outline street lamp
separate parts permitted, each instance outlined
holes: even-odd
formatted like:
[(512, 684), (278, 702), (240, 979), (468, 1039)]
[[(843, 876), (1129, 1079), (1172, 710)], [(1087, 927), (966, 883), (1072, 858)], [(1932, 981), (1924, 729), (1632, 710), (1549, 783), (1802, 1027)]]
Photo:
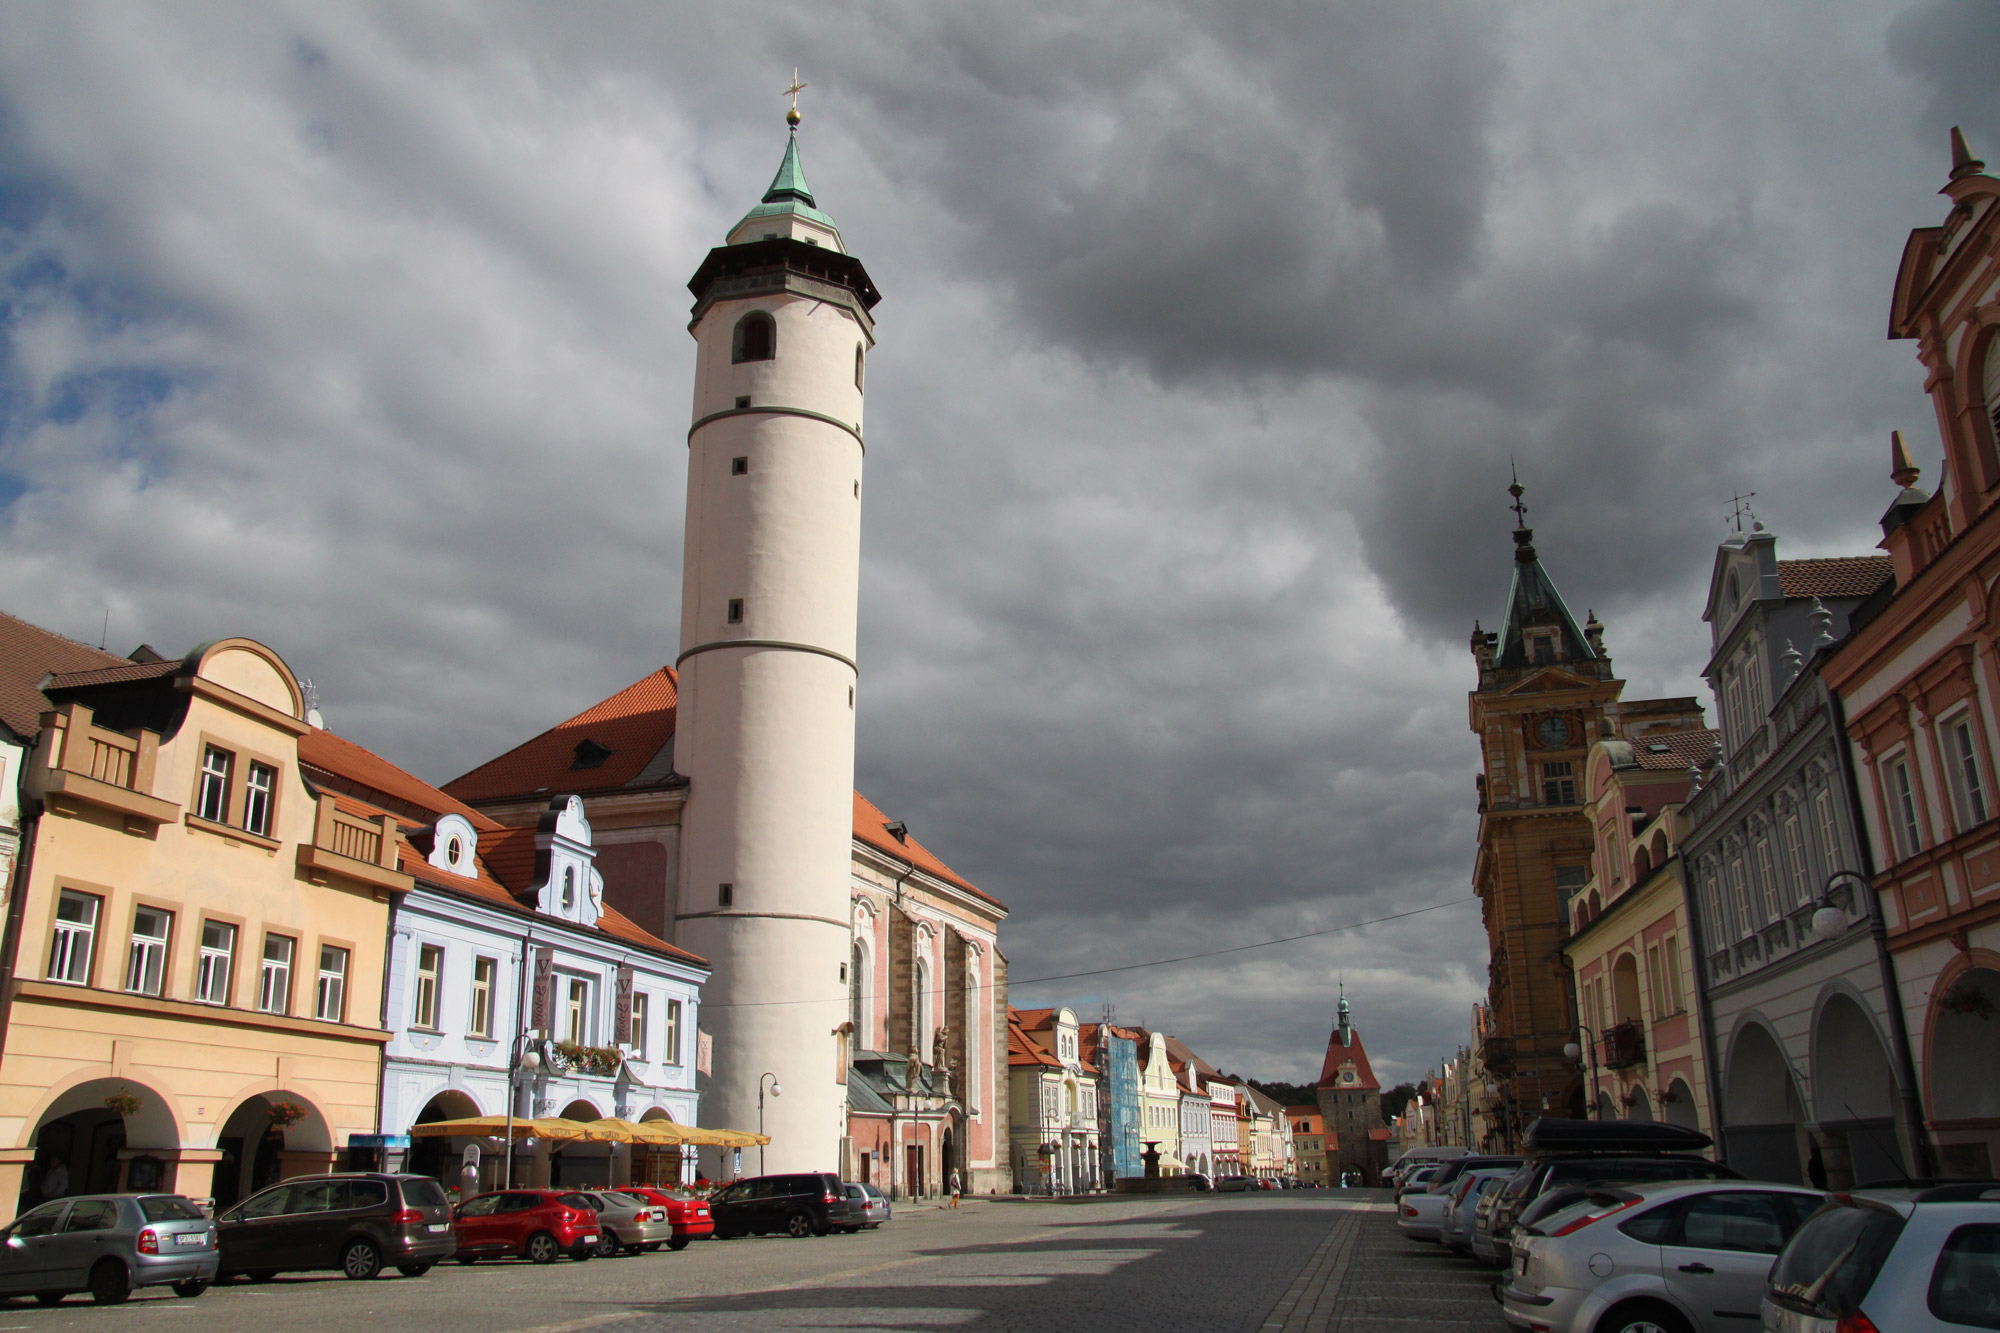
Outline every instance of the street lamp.
[(1567, 1042), (1563, 1049), (1565, 1057), (1573, 1061), (1579, 1060), (1587, 1047), (1589, 1052), (1590, 1082), (1590, 1098), (1586, 1118), (1598, 1118), (1598, 1083), (1595, 1057), (1596, 1045), (1596, 1035), (1585, 1025), (1577, 1024), (1576, 1032), (1589, 1040), (1583, 1045), (1576, 1041)]
[(1867, 879), (1858, 872), (1850, 870), (1837, 870), (1830, 875), (1822, 885), (1810, 923), (1811, 934), (1817, 940), (1824, 943), (1831, 942), (1844, 933), (1848, 924), (1846, 911), (1834, 902), (1832, 895), (1833, 885), (1844, 879), (1853, 879), (1865, 890), (1872, 888)]
[[(774, 1098), (782, 1094), (776, 1074), (767, 1071), (760, 1076), (758, 1094), (759, 1135), (764, 1138), (764, 1114), (765, 1092), (764, 1080), (770, 1080), (770, 1095)], [(765, 1174), (765, 1145), (759, 1144), (759, 1175)]]
[(503, 1188), (511, 1189), (515, 1149), (513, 1134), (516, 1078), (522, 1070), (531, 1075), (541, 1067), (542, 1059), (540, 1052), (535, 1047), (542, 1037), (538, 1029), (530, 1029), (516, 1033), (511, 1046), (507, 1077), (507, 1092), (506, 1159)]

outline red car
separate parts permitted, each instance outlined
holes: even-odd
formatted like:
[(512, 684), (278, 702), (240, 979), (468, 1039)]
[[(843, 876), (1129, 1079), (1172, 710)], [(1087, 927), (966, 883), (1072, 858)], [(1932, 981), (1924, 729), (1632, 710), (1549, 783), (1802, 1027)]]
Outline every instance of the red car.
[(573, 1261), (587, 1261), (597, 1250), (601, 1235), (596, 1211), (574, 1191), (548, 1189), (518, 1189), (482, 1194), (461, 1202), (452, 1214), (457, 1247), (455, 1260), (467, 1265), (482, 1257), (523, 1257), (540, 1265), (552, 1262), (566, 1252)]
[(619, 1191), (642, 1198), (666, 1208), (673, 1230), (673, 1238), (668, 1244), (670, 1249), (683, 1250), (692, 1240), (710, 1237), (714, 1229), (706, 1199), (686, 1199), (659, 1189), (635, 1185), (619, 1187)]

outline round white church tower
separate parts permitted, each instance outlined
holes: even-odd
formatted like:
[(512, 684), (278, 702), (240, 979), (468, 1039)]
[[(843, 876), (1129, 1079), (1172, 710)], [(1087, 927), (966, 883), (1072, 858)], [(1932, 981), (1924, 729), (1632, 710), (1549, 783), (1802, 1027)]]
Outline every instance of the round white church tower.
[[(691, 781), (682, 820), (678, 942), (709, 959), (715, 969), (703, 992), (702, 1023), (715, 1039), (713, 1072), (700, 1106), (703, 1124), (754, 1130), (764, 1086), (765, 1171), (840, 1170), (847, 1095), (836, 1027), (846, 1018), (852, 831), (863, 375), (878, 294), (860, 262), (846, 253), (833, 220), (817, 209), (800, 164), (794, 111), (791, 137), (772, 187), (690, 279), (697, 356), (688, 476), (675, 767)], [(744, 1169), (758, 1171), (759, 1154), (748, 1149)]]

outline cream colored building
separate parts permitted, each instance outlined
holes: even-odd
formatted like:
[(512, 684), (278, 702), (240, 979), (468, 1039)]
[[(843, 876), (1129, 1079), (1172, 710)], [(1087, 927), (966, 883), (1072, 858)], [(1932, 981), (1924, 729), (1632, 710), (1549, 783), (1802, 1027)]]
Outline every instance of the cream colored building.
[(1182, 1148), (1180, 1100), (1183, 1091), (1176, 1076), (1167, 1047), (1168, 1038), (1161, 1033), (1148, 1031), (1139, 1051), (1140, 1089), (1140, 1138), (1142, 1143), (1155, 1142), (1160, 1146), (1162, 1174), (1180, 1174), (1192, 1168)]
[[(335, 795), (309, 787), (299, 770), (298, 738), (309, 729), (300, 685), (282, 660), (264, 645), (240, 637), (206, 645), (176, 661), (149, 652), (51, 676), (16, 652), (2, 668), (17, 692), (24, 677), (39, 683), (46, 707), (23, 785), (31, 804), (23, 843), (30, 871), (6, 918), (13, 973), (0, 1050), (0, 1209), (89, 1189), (156, 1188), (227, 1201), (282, 1176), (329, 1169), (350, 1137), (375, 1131), (382, 1048), (381, 986), (389, 901), (412, 883), (398, 868), (393, 820), (345, 811)], [(51, 659), (76, 646), (46, 635)]]

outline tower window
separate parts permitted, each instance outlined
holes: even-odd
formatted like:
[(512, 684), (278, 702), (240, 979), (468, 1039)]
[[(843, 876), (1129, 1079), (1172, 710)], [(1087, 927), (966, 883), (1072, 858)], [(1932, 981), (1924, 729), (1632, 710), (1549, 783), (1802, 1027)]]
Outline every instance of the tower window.
[(740, 456), (731, 459), (731, 475), (747, 475), (749, 470), (747, 456)]
[(857, 342), (855, 353), (855, 370), (854, 375), (856, 388), (859, 393), (864, 390), (864, 369), (865, 359), (863, 346)]
[(1569, 761), (1557, 761), (1541, 764), (1541, 772), (1544, 804), (1555, 805), (1567, 805), (1576, 803), (1576, 791), (1572, 765)]
[(739, 320), (733, 332), (732, 361), (736, 363), (770, 360), (775, 358), (776, 330), (775, 322), (771, 315), (762, 311), (752, 311)]
[(727, 623), (734, 624), (740, 624), (743, 620), (743, 598), (728, 599), (726, 617)]
[(735, 409), (742, 410), (748, 409), (751, 405), (751, 398), (747, 395), (739, 396), (735, 399)]
[(719, 907), (729, 907), (733, 905), (733, 883), (725, 882), (718, 884), (717, 901)]

